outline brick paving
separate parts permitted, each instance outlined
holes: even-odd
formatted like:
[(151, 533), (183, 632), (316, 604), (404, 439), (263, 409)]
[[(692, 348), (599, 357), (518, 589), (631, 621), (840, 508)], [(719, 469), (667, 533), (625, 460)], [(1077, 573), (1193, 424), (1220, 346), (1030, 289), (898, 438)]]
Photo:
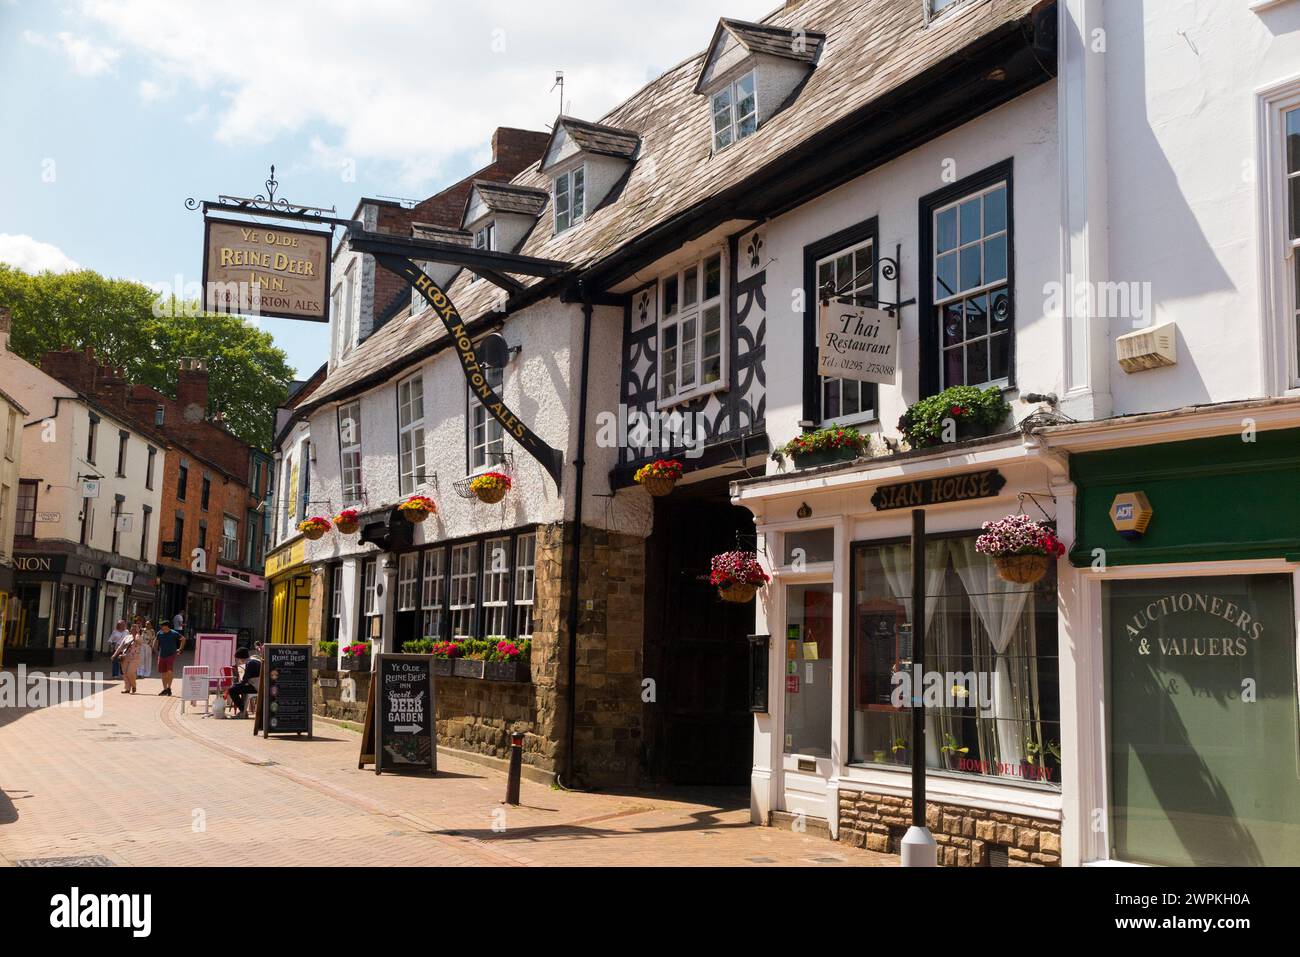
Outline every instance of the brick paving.
[(505, 774), (441, 751), (437, 778), (382, 774), (357, 769), (358, 734), (318, 719), (314, 738), (252, 736), (252, 723), (181, 713), (180, 698), (157, 698), (160, 681), (144, 679), (136, 696), (123, 696), (116, 681), (98, 692), (104, 713), (95, 719), (82, 708), (6, 709), (0, 713), (0, 864), (97, 855), (116, 865), (402, 865), (445, 866), (586, 865), (895, 866), (897, 857), (859, 850), (814, 836), (750, 825), (743, 792), (704, 790), (622, 794), (568, 792), (523, 780), (520, 807), (503, 806)]

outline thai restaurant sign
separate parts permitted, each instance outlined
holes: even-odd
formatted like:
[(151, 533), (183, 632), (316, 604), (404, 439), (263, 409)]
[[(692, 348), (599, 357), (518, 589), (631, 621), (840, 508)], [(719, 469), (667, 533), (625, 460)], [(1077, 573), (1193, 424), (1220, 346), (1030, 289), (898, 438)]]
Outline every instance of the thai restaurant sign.
[(269, 316), (327, 322), (331, 234), (327, 232), (209, 219), (205, 222), (204, 273), (205, 307), (208, 311)]
[(896, 380), (898, 320), (883, 310), (848, 303), (830, 302), (820, 304), (818, 352), (818, 371), (820, 375), (877, 383), (893, 384)]

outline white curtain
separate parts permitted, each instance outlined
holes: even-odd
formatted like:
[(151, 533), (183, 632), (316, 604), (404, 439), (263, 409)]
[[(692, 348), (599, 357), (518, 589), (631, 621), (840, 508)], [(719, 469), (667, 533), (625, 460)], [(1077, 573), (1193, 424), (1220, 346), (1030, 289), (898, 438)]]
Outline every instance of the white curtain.
[(982, 627), (992, 647), (995, 662), (991, 717), (995, 719), (998, 760), (1017, 764), (1024, 756), (1024, 728), (1018, 710), (1007, 653), (1013, 639), (1022, 629), (1022, 614), (1033, 587), (1005, 581), (998, 575), (993, 562), (975, 551), (975, 538), (962, 538), (951, 542), (954, 565)]
[[(950, 545), (948, 540), (940, 539), (925, 542), (926, 586), (925, 618), (927, 647), (932, 655), (939, 656), (941, 661), (950, 653), (947, 616), (936, 616), (935, 611), (939, 604), (943, 582), (947, 572)], [(880, 547), (879, 552), (881, 564), (891, 591), (896, 599), (905, 606), (908, 618), (912, 620), (912, 603), (911, 550), (909, 544)], [(942, 735), (949, 723), (932, 712), (927, 712), (926, 725), (926, 758), (929, 766), (942, 766), (940, 748), (943, 742)], [(912, 689), (916, 693), (921, 689)]]

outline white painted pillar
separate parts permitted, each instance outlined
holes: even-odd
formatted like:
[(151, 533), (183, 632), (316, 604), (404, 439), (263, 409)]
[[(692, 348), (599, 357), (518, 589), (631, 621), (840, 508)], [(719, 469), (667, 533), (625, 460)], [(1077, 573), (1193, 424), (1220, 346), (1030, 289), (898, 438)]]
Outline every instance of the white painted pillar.
[(1113, 409), (1110, 387), (1111, 349), (1109, 322), (1096, 294), (1076, 303), (1078, 288), (1097, 290), (1108, 278), (1107, 164), (1104, 0), (1060, 0), (1058, 7), (1058, 136), (1061, 200), (1061, 258), (1059, 304), (1062, 323), (1064, 384), (1060, 410), (1080, 421), (1109, 417)]
[[(775, 755), (777, 738), (777, 722), (784, 657), (783, 633), (779, 626), (782, 602), (779, 590), (782, 586), (777, 580), (761, 591), (757, 603), (755, 634), (770, 634), (768, 653), (768, 712), (754, 714), (753, 763), (751, 771), (751, 823), (765, 825), (774, 806), (774, 790), (779, 784), (779, 776), (774, 769), (778, 767)], [(779, 560), (780, 535), (763, 532), (757, 528), (757, 551), (760, 556), (769, 555), (774, 566)], [(777, 656), (778, 646), (782, 651), (781, 658)]]

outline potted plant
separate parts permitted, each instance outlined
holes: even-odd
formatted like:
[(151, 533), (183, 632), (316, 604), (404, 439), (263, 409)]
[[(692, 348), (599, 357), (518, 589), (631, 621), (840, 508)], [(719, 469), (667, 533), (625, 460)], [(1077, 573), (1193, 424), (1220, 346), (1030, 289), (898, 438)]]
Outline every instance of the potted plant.
[(337, 669), (338, 641), (319, 641), (317, 653), (313, 658), (312, 667), (318, 671), (332, 671)]
[(432, 649), (433, 639), (429, 638), (411, 639), (402, 643), (401, 649), (402, 653), (409, 654), (430, 654)]
[(846, 461), (851, 461), (863, 455), (869, 449), (869, 439), (850, 426), (832, 426), (800, 434), (773, 452), (772, 457), (776, 462), (783, 462), (787, 457), (791, 459), (795, 468), (799, 469)]
[(313, 541), (318, 540), (331, 528), (331, 522), (323, 516), (315, 516), (298, 523), (297, 528), (306, 538)]
[(960, 770), (960, 762), (969, 752), (969, 748), (965, 746), (960, 746), (956, 738), (951, 733), (944, 733), (944, 743), (941, 747), (941, 752), (945, 757), (949, 770)]
[(972, 386), (953, 386), (936, 395), (922, 399), (907, 408), (897, 426), (911, 448), (924, 448), (940, 444), (946, 440), (954, 441), (989, 434), (1003, 423), (1010, 413), (1010, 407), (1003, 398), (1001, 390), (994, 385), (983, 390)]
[(343, 534), (353, 534), (357, 532), (359, 528), (359, 517), (358, 512), (354, 509), (342, 509), (333, 519), (334, 525), (339, 532)]
[(1043, 578), (1053, 561), (1065, 554), (1065, 548), (1052, 529), (1031, 519), (1027, 514), (1008, 515), (998, 521), (982, 523), (983, 534), (976, 539), (976, 551), (991, 557), (1002, 580), (1020, 584), (1031, 584)]
[(1021, 777), (1026, 780), (1035, 781), (1043, 778), (1040, 772), (1043, 747), (1032, 738), (1028, 738), (1025, 742), (1025, 756), (1021, 762)]
[(436, 513), (436, 506), (433, 500), (427, 496), (416, 494), (410, 496), (404, 501), (398, 505), (398, 509), (406, 520), (411, 523), (423, 523), (430, 514)]
[(501, 501), (512, 486), (512, 480), (508, 475), (495, 471), (490, 471), (479, 475), (472, 479), (470, 486), (471, 492), (484, 504), (495, 504)]
[(642, 485), (653, 497), (662, 497), (670, 494), (682, 476), (684, 467), (680, 461), (674, 460), (659, 459), (638, 469), (634, 477), (635, 482)]
[(455, 672), (455, 661), (461, 656), (463, 649), (460, 643), (447, 640), (432, 640), (430, 651), (433, 657), (433, 674), (441, 676), (452, 676)]
[(718, 588), (720, 597), (725, 601), (736, 603), (745, 603), (753, 599), (758, 587), (771, 580), (759, 563), (755, 552), (745, 551), (729, 551), (712, 557), (710, 583)]
[(348, 645), (343, 648), (342, 670), (349, 671), (363, 671), (370, 670), (369, 658), (370, 654), (370, 644), (367, 640)]
[(489, 680), (506, 681), (527, 681), (531, 679), (530, 664), (531, 639), (516, 642), (504, 639), (496, 640), (488, 654), (484, 671), (484, 677)]
[(486, 660), (490, 650), (490, 642), (480, 639), (470, 639), (461, 642), (461, 655), (455, 659), (454, 668), (454, 674), (459, 677), (475, 678), (480, 679), (484, 677)]
[(909, 743), (907, 738), (902, 737), (895, 737), (891, 746), (891, 751), (894, 763), (907, 766), (911, 764)]
[[(1043, 750), (1045, 755), (1043, 762), (1043, 780), (1050, 782), (1053, 781), (1053, 767), (1055, 770), (1055, 781), (1060, 782), (1060, 771), (1062, 756), (1059, 743), (1049, 740), (1044, 746)], [(1048, 765), (1047, 759), (1051, 759), (1052, 766)]]

